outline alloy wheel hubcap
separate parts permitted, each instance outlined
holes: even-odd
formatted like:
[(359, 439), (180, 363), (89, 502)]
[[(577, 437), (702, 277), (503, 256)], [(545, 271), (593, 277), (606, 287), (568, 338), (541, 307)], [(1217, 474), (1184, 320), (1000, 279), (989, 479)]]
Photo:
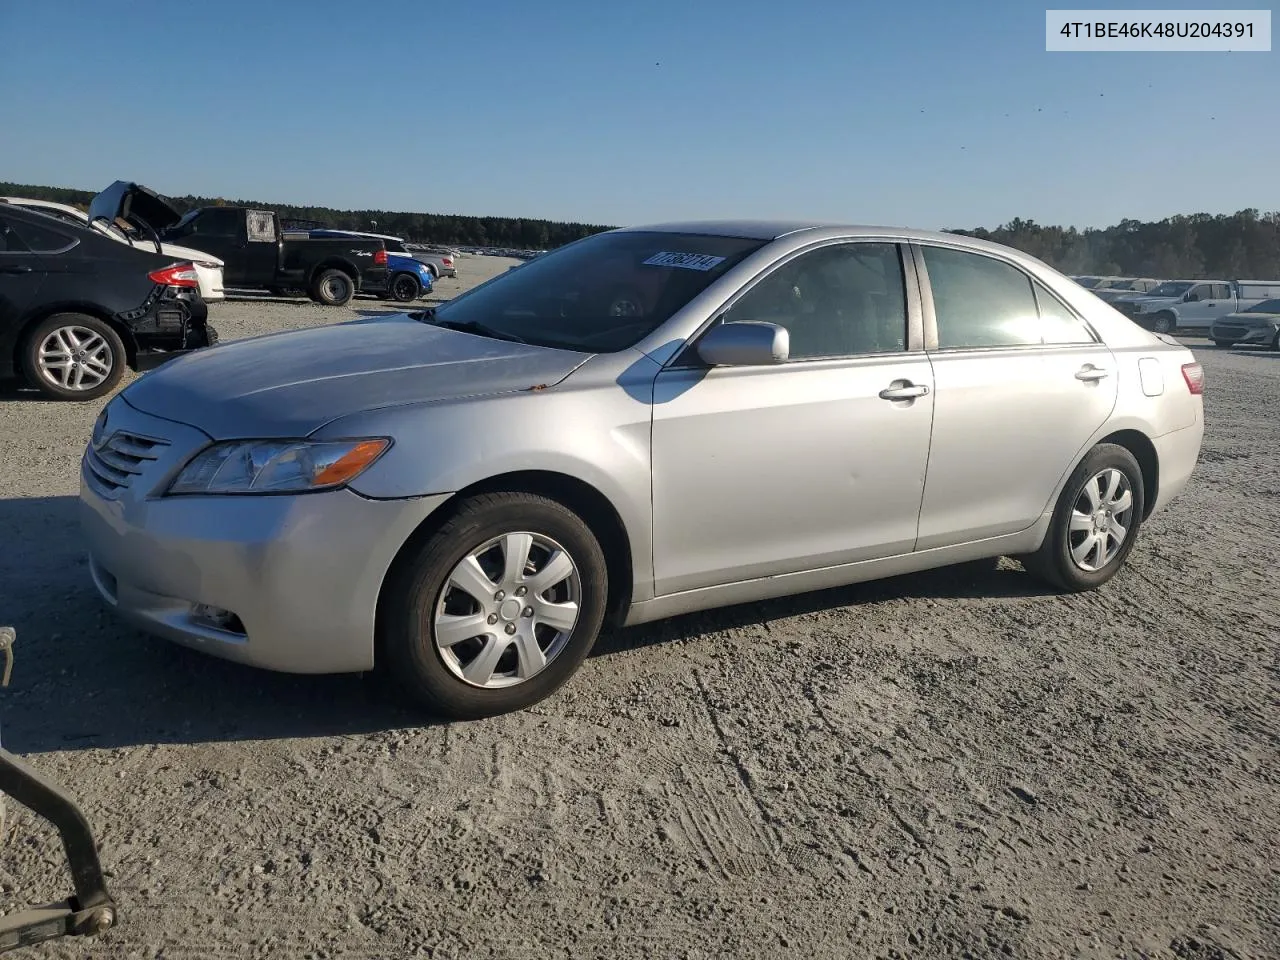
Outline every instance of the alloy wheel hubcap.
[(577, 622), (582, 594), (581, 578), (577, 566), (568, 552), (551, 538), (528, 532), (514, 532), (492, 539), (466, 555), (452, 570), (437, 600), (433, 621), (433, 640), (444, 663), (455, 676), (473, 687), (494, 688), (514, 686), (542, 672), (565, 648)]
[(1069, 547), (1073, 561), (1079, 568), (1087, 572), (1097, 572), (1114, 560), (1128, 537), (1132, 525), (1133, 495), (1128, 477), (1118, 468), (1107, 468), (1096, 474), (1085, 483), (1076, 499), (1069, 523)]
[(112, 374), (114, 359), (109, 345), (101, 335), (85, 327), (72, 325), (54, 330), (40, 344), (37, 362), (39, 373), (52, 384), (64, 389), (79, 391), (90, 390), (102, 384)]

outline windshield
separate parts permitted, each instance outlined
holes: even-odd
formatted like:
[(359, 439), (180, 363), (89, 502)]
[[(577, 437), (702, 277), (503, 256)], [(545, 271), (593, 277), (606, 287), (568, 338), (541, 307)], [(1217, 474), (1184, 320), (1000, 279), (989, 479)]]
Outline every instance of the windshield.
[(764, 245), (764, 241), (729, 237), (657, 232), (626, 231), (597, 234), (527, 262), (434, 309), (430, 319), (446, 326), (469, 326), (533, 344), (585, 352), (616, 352), (640, 341), (742, 259)]
[(1149, 292), (1148, 296), (1157, 297), (1180, 297), (1194, 285), (1189, 282), (1167, 282), (1161, 284)]
[(1274, 314), (1280, 314), (1280, 299), (1265, 300), (1251, 307), (1242, 312), (1248, 312)]

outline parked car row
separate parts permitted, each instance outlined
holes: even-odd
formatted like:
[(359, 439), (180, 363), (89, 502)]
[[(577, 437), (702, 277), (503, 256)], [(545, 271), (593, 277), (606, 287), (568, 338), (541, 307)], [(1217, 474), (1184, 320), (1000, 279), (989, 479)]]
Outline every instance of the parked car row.
[(90, 400), (110, 392), (120, 380), (126, 367), (143, 371), (183, 352), (217, 343), (217, 332), (207, 322), (208, 307), (200, 292), (202, 276), (191, 259), (175, 260), (171, 248), (152, 249), (125, 241), (111, 231), (51, 216), (16, 203), (0, 205), (0, 381), (18, 377), (52, 399)]
[(125, 223), (101, 217), (92, 221), (89, 214), (71, 205), (35, 199), (1, 197), (0, 203), (39, 212), (75, 226), (93, 228), (114, 240), (140, 249), (151, 249), (177, 260), (190, 261), (196, 270), (201, 298), (207, 303), (224, 300), (224, 264), (222, 260), (205, 252), (171, 243), (163, 243), (153, 235), (145, 236), (137, 229)]
[(1195, 279), (1159, 281), (1149, 278), (1074, 276), (1072, 280), (1084, 287), (1144, 328), (1158, 333), (1203, 332), (1220, 345), (1247, 343), (1269, 344), (1280, 350), (1280, 340), (1276, 339), (1277, 327), (1268, 319), (1277, 312), (1273, 308), (1280, 299), (1280, 281)]

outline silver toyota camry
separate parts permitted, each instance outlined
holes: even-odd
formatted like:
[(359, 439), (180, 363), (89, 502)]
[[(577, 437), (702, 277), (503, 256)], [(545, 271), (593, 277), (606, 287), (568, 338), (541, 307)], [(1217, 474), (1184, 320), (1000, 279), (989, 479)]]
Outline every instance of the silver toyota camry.
[(564, 685), (605, 628), (1001, 555), (1017, 556), (1030, 573), (1067, 592), (1096, 588), (1118, 573), (1146, 521), (1185, 488), (1203, 439), (1202, 368), (1173, 338), (1147, 332), (1044, 263), (999, 245), (942, 233), (801, 223), (706, 221), (606, 231), (551, 252), (433, 309), (225, 343), (178, 359), (135, 381), (105, 408), (82, 459), (81, 494), (91, 573), (106, 602), (146, 631), (242, 663), (289, 672), (361, 672), (383, 664), (432, 711), (461, 719), (525, 708)]

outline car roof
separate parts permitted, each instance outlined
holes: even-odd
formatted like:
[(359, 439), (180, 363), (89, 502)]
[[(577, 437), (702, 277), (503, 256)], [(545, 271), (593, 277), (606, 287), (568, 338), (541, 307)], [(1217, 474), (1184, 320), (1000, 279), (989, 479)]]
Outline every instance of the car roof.
[(1013, 254), (1029, 260), (1037, 259), (1006, 245), (960, 234), (897, 226), (855, 224), (825, 221), (728, 219), (718, 220), (679, 221), (621, 227), (612, 232), (650, 232), (696, 234), (768, 241), (803, 233), (810, 233), (815, 241), (843, 237), (890, 237), (903, 240), (936, 241), (999, 252), (1005, 255)]
[(87, 214), (73, 205), (39, 199), (15, 197), (0, 197), (0, 201), (8, 205), (32, 208), (47, 208), (75, 214), (87, 221)]

